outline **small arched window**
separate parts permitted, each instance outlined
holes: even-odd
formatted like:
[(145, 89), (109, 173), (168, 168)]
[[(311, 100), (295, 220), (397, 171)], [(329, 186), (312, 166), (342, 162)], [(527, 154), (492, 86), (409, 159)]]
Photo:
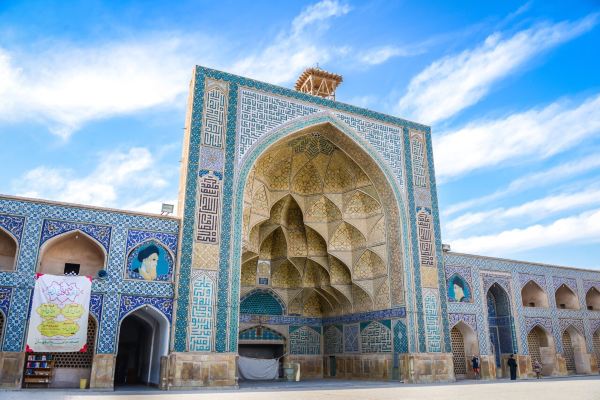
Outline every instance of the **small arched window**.
[(449, 279), (448, 284), (448, 297), (450, 301), (457, 302), (471, 302), (471, 291), (470, 287), (466, 281), (459, 275), (455, 274)]
[(15, 265), (17, 250), (17, 243), (15, 239), (9, 234), (0, 227), (0, 271), (12, 271), (15, 269)]

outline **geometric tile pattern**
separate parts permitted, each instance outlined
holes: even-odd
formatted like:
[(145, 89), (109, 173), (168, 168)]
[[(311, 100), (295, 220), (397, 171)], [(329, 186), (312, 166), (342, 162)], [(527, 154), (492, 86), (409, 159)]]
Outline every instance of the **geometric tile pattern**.
[(407, 332), (405, 323), (401, 320), (396, 320), (394, 326), (393, 333), (393, 337), (394, 353), (407, 353), (409, 352)]
[(195, 238), (197, 242), (211, 244), (215, 244), (219, 243), (219, 218), (221, 202), (221, 193), (222, 177), (221, 173), (204, 170), (200, 170), (199, 175), (198, 184), (199, 192), (198, 203), (197, 230)]
[(82, 232), (87, 234), (98, 241), (103, 246), (107, 253), (109, 252), (111, 231), (111, 227), (107, 226), (96, 225), (53, 220), (44, 220), (41, 237), (39, 244), (40, 246), (49, 239), (63, 233), (75, 230), (79, 230)]
[(192, 293), (192, 297), (190, 309), (190, 328), (189, 347), (190, 351), (211, 351), (212, 347), (212, 340), (214, 324), (213, 319), (213, 311), (214, 301), (213, 299), (214, 285), (213, 281), (206, 275), (201, 275), (193, 281)]
[(120, 321), (128, 314), (132, 311), (145, 306), (152, 306), (163, 313), (170, 323), (172, 321), (173, 301), (171, 298), (150, 297), (142, 296), (122, 295), (120, 299), (119, 320)]
[(364, 322), (360, 323), (361, 349), (362, 353), (383, 353), (392, 352), (392, 345), (391, 322), (390, 320), (384, 320), (380, 321)]
[(289, 329), (290, 354), (307, 355), (317, 355), (321, 354), (321, 326), (290, 326)]
[(179, 231), (179, 220), (175, 218), (143, 215), (74, 205), (0, 197), (0, 215), (17, 217), (20, 222), (23, 216), (27, 216), (20, 230), (17, 264), (13, 272), (0, 272), (0, 286), (14, 287), (7, 316), (7, 325), (2, 346), (3, 351), (22, 351), (27, 321), (29, 304), (34, 283), (33, 277), (38, 259), (38, 250), (43, 242), (60, 234), (75, 230), (80, 231), (96, 240), (106, 252), (106, 265), (107, 277), (102, 279), (94, 278), (92, 284), (92, 295), (90, 303), (90, 312), (98, 319), (98, 332), (95, 353), (114, 353), (116, 349), (120, 294), (144, 296), (148, 295), (173, 299), (173, 284), (148, 281), (133, 281), (124, 279), (123, 275), (127, 251), (128, 235), (130, 231), (151, 232), (157, 240), (160, 232), (176, 240), (159, 239), (163, 243), (176, 255), (177, 246), (176, 242)]
[(241, 331), (239, 334), (239, 340), (248, 340), (271, 341), (285, 341), (285, 337), (281, 334), (273, 330), (266, 327), (253, 327)]
[(285, 304), (273, 291), (267, 290), (254, 290), (241, 299), (240, 313), (244, 314), (267, 315), (284, 315)]
[(21, 237), (23, 230), (25, 221), (24, 217), (8, 215), (4, 214), (0, 214), (0, 228), (2, 228), (6, 231), (10, 233), (16, 240), (18, 245), (20, 243)]
[(5, 315), (5, 321), (9, 311), (12, 292), (12, 288), (6, 287), (0, 287), (0, 311)]
[(342, 326), (331, 325), (324, 328), (324, 354), (340, 354), (344, 352), (343, 337)]
[(126, 253), (129, 253), (131, 249), (139, 244), (147, 241), (151, 239), (154, 239), (168, 248), (175, 260), (177, 256), (178, 238), (178, 233), (170, 233), (150, 231), (132, 229), (127, 231), (127, 238)]
[(360, 351), (360, 328), (358, 324), (351, 325), (343, 325), (344, 341), (344, 352), (349, 353), (356, 353)]
[(449, 325), (450, 327), (454, 327), (457, 323), (462, 322), (471, 327), (475, 331), (477, 331), (477, 317), (475, 314), (457, 313), (448, 313)]
[(90, 300), (89, 311), (96, 319), (96, 321), (100, 322), (102, 315), (102, 308), (103, 296), (102, 294), (98, 294), (92, 293), (90, 297)]
[[(562, 352), (562, 331), (571, 324), (585, 335), (588, 352), (592, 350), (592, 326), (598, 317), (599, 312), (586, 310), (584, 281), (600, 281), (600, 272), (572, 269), (539, 264), (453, 253), (444, 253), (446, 268), (458, 266), (471, 269), (474, 281), (473, 292), (474, 303), (449, 303), (449, 313), (469, 313), (477, 315), (477, 320), (480, 350), (481, 354), (490, 354), (490, 341), (488, 323), (486, 316), (487, 308), (483, 300), (488, 288), (494, 283), (498, 283), (509, 295), (513, 312), (513, 328), (515, 332), (515, 351), (522, 354), (528, 354), (527, 335), (535, 325), (539, 325), (547, 332), (553, 335), (557, 352)], [(548, 293), (549, 307), (522, 307), (521, 287), (531, 279), (544, 291)], [(555, 289), (563, 284), (571, 288), (578, 298), (580, 305), (580, 310), (557, 309), (553, 294)]]
[(439, 324), (437, 293), (427, 289), (424, 293), (424, 307), (427, 344), (427, 348), (429, 352), (442, 352), (441, 343), (441, 336)]

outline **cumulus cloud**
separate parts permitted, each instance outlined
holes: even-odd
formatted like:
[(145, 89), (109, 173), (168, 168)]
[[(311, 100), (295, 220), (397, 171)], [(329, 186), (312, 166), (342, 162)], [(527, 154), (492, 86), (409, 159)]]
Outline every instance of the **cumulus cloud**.
[(328, 62), (332, 55), (347, 52), (346, 48), (330, 49), (325, 45), (317, 43), (317, 30), (326, 28), (327, 20), (349, 13), (350, 7), (337, 1), (324, 0), (305, 8), (293, 21), (288, 29), (263, 46), (257, 46), (241, 58), (230, 55), (232, 46), (211, 36), (196, 32), (163, 32), (143, 34), (137, 38), (82, 46), (78, 44), (59, 42), (50, 38), (38, 46), (32, 45), (29, 52), (15, 51), (0, 47), (0, 122), (38, 121), (49, 126), (51, 132), (65, 139), (84, 125), (95, 120), (133, 113), (155, 107), (182, 106), (185, 100), (192, 69), (195, 64), (209, 65), (278, 84), (293, 80), (304, 67), (320, 62)]
[(522, 191), (528, 189), (532, 189), (542, 187), (550, 183), (555, 182), (592, 171), (600, 168), (600, 158), (597, 153), (577, 160), (566, 162), (544, 170), (522, 176), (510, 182), (506, 187), (484, 196), (474, 198), (450, 205), (442, 212), (446, 217), (467, 209), (475, 207)]
[(289, 29), (279, 34), (273, 42), (262, 49), (247, 56), (233, 63), (231, 69), (234, 73), (277, 84), (289, 82), (297, 77), (304, 68), (319, 63), (327, 63), (335, 54), (343, 54), (348, 50), (344, 48), (330, 48), (318, 41), (319, 30), (325, 28), (328, 20), (332, 18), (342, 16), (350, 12), (350, 6), (333, 0), (325, 0), (305, 8), (293, 21)]
[(558, 219), (548, 224), (537, 224), (523, 228), (507, 230), (495, 234), (478, 236), (473, 236), (451, 241), (453, 250), (460, 252), (485, 254), (495, 256), (504, 256), (528, 250), (572, 243), (582, 244), (595, 243), (600, 243), (600, 209), (595, 209), (576, 215)]
[(177, 171), (166, 170), (158, 165), (157, 155), (146, 148), (136, 147), (126, 151), (118, 150), (108, 153), (98, 154), (98, 166), (87, 175), (81, 175), (75, 170), (67, 168), (55, 168), (43, 166), (32, 169), (13, 182), (14, 192), (21, 196), (85, 204), (106, 207), (121, 207), (133, 210), (160, 212), (159, 206), (153, 209), (149, 208), (159, 203), (159, 198), (169, 199), (173, 196), (169, 193), (169, 178), (176, 175)]
[(482, 224), (486, 226), (501, 226), (506, 223), (512, 221), (535, 221), (543, 219), (560, 212), (591, 205), (600, 205), (600, 189), (590, 189), (576, 193), (563, 193), (549, 196), (524, 203), (517, 206), (506, 208), (502, 207), (486, 211), (466, 213), (448, 222), (445, 226), (445, 233), (450, 238), (454, 237), (462, 231), (475, 227)]
[(475, 121), (455, 131), (444, 133), (434, 139), (434, 148), (437, 177), (442, 181), (471, 172), (475, 170), (523, 159), (543, 159), (563, 151), (600, 132), (600, 95), (595, 95), (577, 103), (563, 101), (555, 102), (542, 109), (534, 109), (524, 112), (510, 115), (501, 119)]
[(581, 35), (590, 30), (597, 24), (598, 14), (593, 14), (573, 23), (566, 21), (554, 24), (543, 24), (518, 32), (508, 39), (499, 33), (492, 34), (480, 45), (475, 48), (466, 50), (459, 54), (446, 57), (434, 62), (410, 81), (407, 92), (398, 102), (397, 111), (401, 116), (432, 124), (448, 118), (477, 102), (489, 92), (493, 84), (517, 70), (542, 52)]

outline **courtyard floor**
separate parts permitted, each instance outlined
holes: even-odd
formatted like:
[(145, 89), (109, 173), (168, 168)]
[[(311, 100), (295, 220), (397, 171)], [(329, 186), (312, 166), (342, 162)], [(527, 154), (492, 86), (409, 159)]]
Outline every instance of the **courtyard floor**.
[(0, 400), (28, 400), (33, 399), (56, 400), (60, 399), (77, 400), (149, 400), (155, 399), (210, 400), (286, 400), (299, 399), (322, 400), (421, 400), (425, 399), (446, 400), (503, 400), (508, 399), (563, 400), (600, 400), (600, 376), (588, 377), (556, 378), (538, 380), (523, 380), (512, 382), (505, 380), (491, 382), (466, 380), (451, 384), (410, 385), (401, 383), (331, 380), (308, 381), (293, 383), (281, 382), (251, 383), (242, 383), (239, 389), (216, 390), (180, 391), (167, 392), (143, 387), (121, 388), (113, 392), (105, 392), (70, 390), (38, 390), (0, 391)]

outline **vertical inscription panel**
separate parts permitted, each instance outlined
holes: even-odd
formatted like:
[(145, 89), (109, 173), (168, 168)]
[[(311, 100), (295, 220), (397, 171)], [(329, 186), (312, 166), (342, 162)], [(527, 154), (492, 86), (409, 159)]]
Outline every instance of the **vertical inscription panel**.
[(212, 337), (214, 328), (213, 313), (213, 303), (214, 283), (207, 275), (201, 275), (193, 281), (192, 288), (192, 296), (190, 310), (190, 326), (189, 347), (190, 351), (212, 351)]
[(219, 244), (219, 223), (221, 200), (222, 174), (212, 171), (204, 170), (200, 170), (198, 182), (198, 207), (197, 211), (195, 240), (200, 243), (215, 244)]
[(228, 85), (224, 82), (208, 79), (205, 83), (204, 108), (202, 128), (201, 136), (202, 140), (202, 145), (217, 148), (222, 148), (224, 141), (227, 123), (227, 107)]

